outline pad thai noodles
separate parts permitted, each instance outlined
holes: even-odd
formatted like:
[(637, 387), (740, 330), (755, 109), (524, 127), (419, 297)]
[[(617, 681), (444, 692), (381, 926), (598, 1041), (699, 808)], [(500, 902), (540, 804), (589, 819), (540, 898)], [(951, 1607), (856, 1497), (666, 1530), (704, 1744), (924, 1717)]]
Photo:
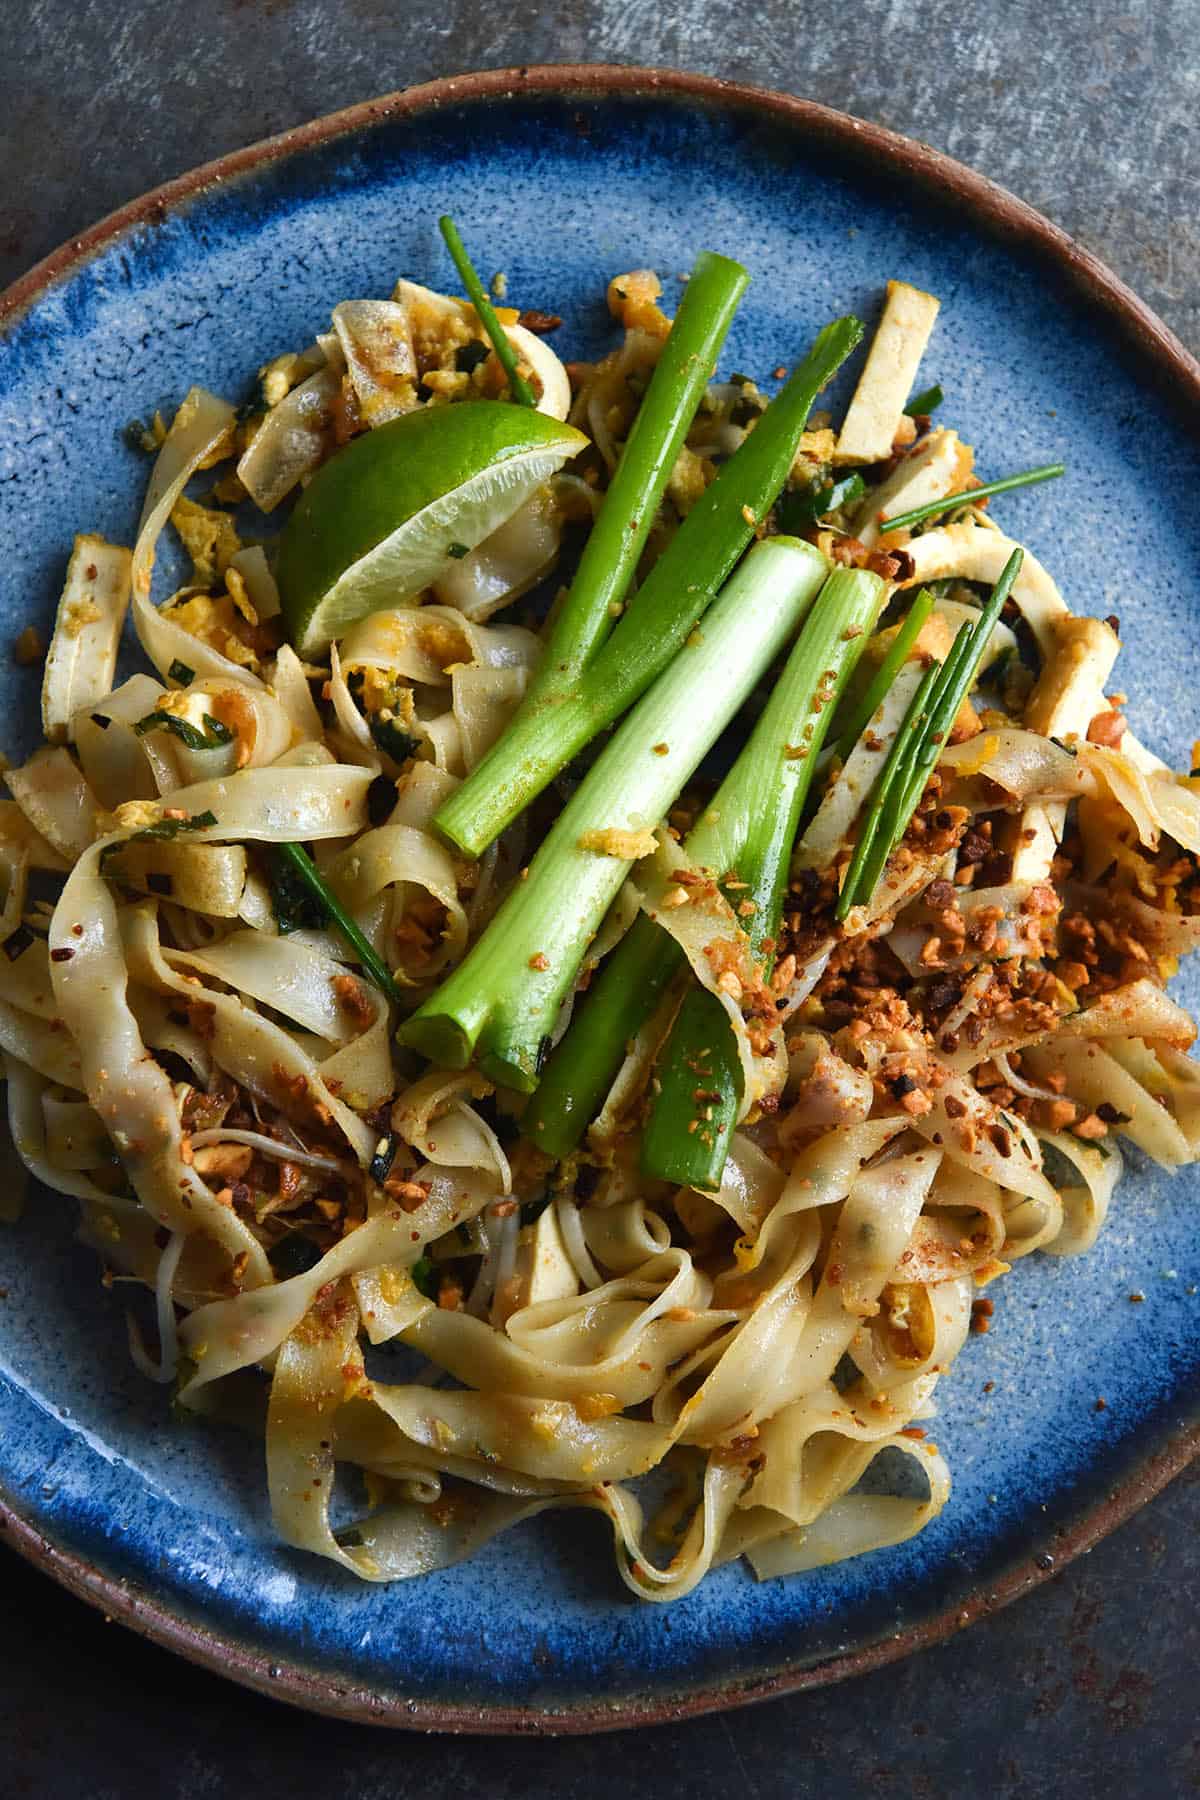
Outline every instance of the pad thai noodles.
[[(1, 1037), (13, 1142), (41, 1186), (74, 1198), (139, 1368), (185, 1411), (260, 1431), (277, 1534), (371, 1582), (444, 1568), (544, 1508), (590, 1508), (608, 1519), (619, 1577), (641, 1599), (676, 1600), (715, 1566), (744, 1555), (759, 1578), (799, 1572), (903, 1541), (934, 1520), (951, 1493), (934, 1398), (972, 1330), (988, 1329), (989, 1290), (1024, 1255), (1083, 1253), (1101, 1231), (1129, 1143), (1168, 1169), (1194, 1161), (1200, 1141), (1194, 1026), (1165, 983), (1200, 936), (1200, 791), (1138, 741), (1113, 682), (1120, 621), (1071, 611), (1051, 570), (996, 522), (1006, 490), (1063, 474), (1058, 464), (989, 480), (918, 376), (939, 302), (891, 280), (844, 417), (820, 411), (820, 394), (866, 334), (852, 317), (827, 323), (794, 368), (715, 376), (748, 274), (724, 256), (699, 255), (672, 320), (649, 270), (610, 281), (615, 346), (596, 363), (560, 361), (555, 314), (501, 305), (442, 221), (464, 299), (403, 279), (390, 299), (343, 299), (317, 338), (266, 363), (241, 406), (194, 386), (173, 415), (134, 429), (150, 470), (135, 542), (77, 537), (47, 653), (27, 629), (23, 660), (42, 663), (43, 744), (4, 776)], [(192, 567), (175, 593), (154, 592), (164, 536)], [(117, 669), (127, 618), (142, 654)]]

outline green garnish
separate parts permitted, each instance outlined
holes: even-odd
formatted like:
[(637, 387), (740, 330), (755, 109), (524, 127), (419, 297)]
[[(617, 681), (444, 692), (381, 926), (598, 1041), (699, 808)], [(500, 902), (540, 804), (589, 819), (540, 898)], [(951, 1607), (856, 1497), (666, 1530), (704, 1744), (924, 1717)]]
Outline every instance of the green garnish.
[(373, 1181), (381, 1184), (386, 1180), (396, 1156), (400, 1140), (397, 1134), (390, 1133), (380, 1141), (369, 1165), (369, 1173)]
[(165, 711), (154, 711), (134, 724), (135, 735), (142, 736), (156, 729), (165, 729), (177, 736), (188, 749), (198, 751), (209, 750), (224, 746), (233, 741), (234, 733), (221, 722), (208, 713), (203, 714), (203, 731), (181, 716)]
[(885, 533), (908, 528), (927, 519), (966, 505), (974, 504), (982, 499), (1062, 476), (1065, 472), (1065, 464), (1055, 463), (1009, 476), (973, 489), (924, 503), (904, 513), (886, 519), (881, 516), (878, 521), (881, 532)]
[(367, 723), (373, 742), (397, 763), (403, 763), (413, 756), (420, 746), (420, 740), (404, 730), (397, 721), (367, 716)]
[(443, 215), (439, 220), (439, 228), (468, 296), (502, 366), (515, 402), (530, 407), (536, 407), (536, 397), (530, 385), (519, 372), (517, 357), (463, 245), (459, 232), (449, 216)]
[(371, 980), (392, 1003), (400, 1004), (401, 993), (386, 965), (324, 880), (306, 850), (300, 844), (283, 842), (273, 846), (274, 857), (289, 868), (323, 912), (325, 919), (337, 929), (351, 948)]
[(437, 1298), (438, 1286), (437, 1271), (432, 1258), (427, 1255), (422, 1255), (412, 1264), (409, 1272), (414, 1285), (427, 1298), (433, 1300)]
[[(307, 1272), (320, 1260), (321, 1252), (317, 1244), (298, 1232), (291, 1232), (276, 1243), (267, 1253), (272, 1270), (278, 1280), (284, 1281)], [(190, 1416), (195, 1417), (195, 1413), (191, 1411)], [(184, 1409), (186, 1417), (189, 1409)]]
[(910, 417), (929, 416), (943, 403), (944, 395), (941, 386), (935, 383), (912, 397), (904, 408), (905, 414)]
[(882, 703), (900, 669), (907, 659), (921, 629), (933, 608), (935, 596), (928, 588), (922, 588), (917, 595), (909, 612), (899, 627), (876, 673), (851, 716), (835, 748), (834, 754), (845, 762), (872, 717)]
[(168, 679), (175, 682), (182, 687), (188, 686), (195, 678), (195, 671), (179, 659), (175, 659), (171, 663), (167, 671)]
[(297, 874), (289, 861), (269, 854), (266, 859), (266, 871), (271, 897), (272, 912), (280, 935), (285, 936), (296, 930), (320, 930), (326, 923), (326, 911)]
[(118, 855), (130, 844), (142, 842), (170, 841), (181, 835), (216, 826), (218, 822), (215, 813), (207, 811), (181, 819), (161, 819), (150, 825), (133, 832), (130, 836), (106, 846), (100, 857), (100, 867), (102, 871), (109, 860)]
[(963, 624), (944, 663), (930, 666), (914, 695), (871, 796), (845, 882), (838, 899), (836, 917), (844, 921), (853, 906), (869, 901), (889, 856), (902, 839), (960, 709), (971, 688), (995, 624), (1021, 568), (1024, 552), (1017, 548), (1009, 558), (976, 622)]
[(781, 495), (775, 510), (779, 529), (786, 533), (799, 534), (815, 526), (819, 520), (838, 508), (855, 503), (866, 494), (866, 485), (861, 475), (855, 472), (837, 481), (827, 481), (816, 478), (804, 488), (790, 490)]

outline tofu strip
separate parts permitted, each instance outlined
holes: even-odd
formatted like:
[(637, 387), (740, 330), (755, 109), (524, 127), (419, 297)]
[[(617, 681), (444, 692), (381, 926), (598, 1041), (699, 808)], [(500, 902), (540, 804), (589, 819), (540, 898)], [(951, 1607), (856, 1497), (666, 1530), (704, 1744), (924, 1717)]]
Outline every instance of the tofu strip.
[(874, 463), (889, 457), (918, 366), (929, 339), (940, 305), (937, 299), (902, 282), (889, 281), (883, 313), (835, 450), (835, 465)]

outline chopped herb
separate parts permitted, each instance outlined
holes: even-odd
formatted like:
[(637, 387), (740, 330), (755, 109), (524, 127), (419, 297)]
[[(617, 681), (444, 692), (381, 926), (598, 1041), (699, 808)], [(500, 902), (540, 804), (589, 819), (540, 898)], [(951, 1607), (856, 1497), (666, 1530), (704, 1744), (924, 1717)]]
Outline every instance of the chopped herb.
[(904, 409), (907, 417), (930, 416), (943, 402), (944, 395), (940, 385), (935, 383), (912, 397)]
[(372, 1179), (381, 1185), (386, 1180), (395, 1158), (400, 1140), (396, 1134), (392, 1133), (380, 1140), (369, 1166), (369, 1173)]
[(730, 422), (737, 426), (745, 426), (760, 416), (766, 409), (767, 401), (764, 396), (748, 395), (744, 391), (732, 408), (730, 414)]
[(866, 494), (866, 486), (861, 476), (856, 472), (838, 481), (826, 481), (818, 477), (802, 488), (790, 490), (781, 495), (776, 507), (776, 518), (780, 529), (784, 534), (797, 535), (813, 527), (819, 520), (838, 508), (855, 503)]
[(420, 745), (420, 740), (409, 733), (394, 719), (368, 718), (367, 722), (371, 737), (378, 747), (398, 763), (403, 763), (415, 754)]
[(283, 1280), (308, 1272), (320, 1260), (321, 1252), (318, 1246), (309, 1239), (298, 1233), (292, 1233), (282, 1239), (268, 1251), (268, 1257), (273, 1271), (278, 1279)]
[(30, 945), (34, 941), (32, 932), (22, 924), (4, 941), (3, 947), (5, 955), (10, 962), (15, 961)]
[(459, 347), (455, 353), (455, 368), (457, 372), (470, 374), (481, 364), (487, 360), (490, 350), (488, 345), (478, 340), (474, 340)]
[(131, 418), (121, 430), (120, 435), (127, 447), (144, 455), (153, 453), (155, 448), (152, 428), (139, 419)]
[(271, 855), (267, 862), (267, 877), (270, 888), (272, 909), (279, 934), (285, 936), (300, 929), (319, 930), (325, 926), (326, 916), (322, 906), (295, 872), (290, 863)]
[(347, 686), (353, 699), (363, 716), (373, 740), (377, 746), (398, 763), (406, 762), (420, 748), (420, 739), (407, 732), (397, 718), (383, 716), (391, 707), (402, 703), (402, 688), (395, 681), (386, 697), (386, 705), (376, 712), (369, 712), (364, 703), (365, 680), (362, 669), (353, 669), (347, 675)]
[(216, 826), (218, 822), (215, 814), (209, 810), (184, 818), (164, 818), (131, 834), (128, 838), (108, 845), (101, 853), (100, 866), (102, 872), (109, 861), (120, 854), (129, 844), (141, 842), (171, 841), (180, 835)]
[(90, 714), (93, 723), (99, 728), (103, 730), (107, 730), (112, 722), (110, 717), (97, 712)]
[(165, 729), (177, 736), (188, 749), (202, 751), (224, 746), (233, 741), (234, 732), (207, 712), (203, 716), (204, 732), (183, 717), (169, 712), (156, 710), (135, 723), (134, 730), (139, 737), (157, 729)]
[(195, 671), (179, 659), (174, 659), (168, 669), (168, 679), (186, 687), (195, 679)]
[(434, 1263), (428, 1255), (421, 1255), (411, 1267), (410, 1276), (415, 1286), (426, 1298), (437, 1299), (437, 1279)]
[(469, 553), (469, 546), (465, 545), (460, 542), (452, 542), (447, 549), (448, 555), (456, 560), (460, 560), (466, 557)]
[(251, 395), (236, 408), (235, 417), (236, 423), (244, 423), (265, 413), (270, 410), (265, 391), (264, 384), (260, 376), (256, 381)]
[(369, 823), (373, 827), (378, 827), (385, 823), (394, 809), (397, 798), (396, 782), (390, 777), (382, 774), (373, 779), (367, 790), (366, 803)]

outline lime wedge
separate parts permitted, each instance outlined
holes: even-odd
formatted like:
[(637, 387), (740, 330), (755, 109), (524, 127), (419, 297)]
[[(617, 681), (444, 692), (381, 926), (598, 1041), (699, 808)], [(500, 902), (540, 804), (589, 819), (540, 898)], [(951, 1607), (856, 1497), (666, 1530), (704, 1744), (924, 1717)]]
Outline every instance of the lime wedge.
[(504, 524), (540, 484), (587, 445), (588, 439), (574, 428), (535, 410), (502, 402), (483, 400), (410, 412), (351, 441), (318, 471), (298, 503), (282, 536), (277, 569), (283, 616), (294, 644), (303, 656), (316, 656), (358, 619), (383, 607), (403, 604), (439, 578), (459, 558)]

